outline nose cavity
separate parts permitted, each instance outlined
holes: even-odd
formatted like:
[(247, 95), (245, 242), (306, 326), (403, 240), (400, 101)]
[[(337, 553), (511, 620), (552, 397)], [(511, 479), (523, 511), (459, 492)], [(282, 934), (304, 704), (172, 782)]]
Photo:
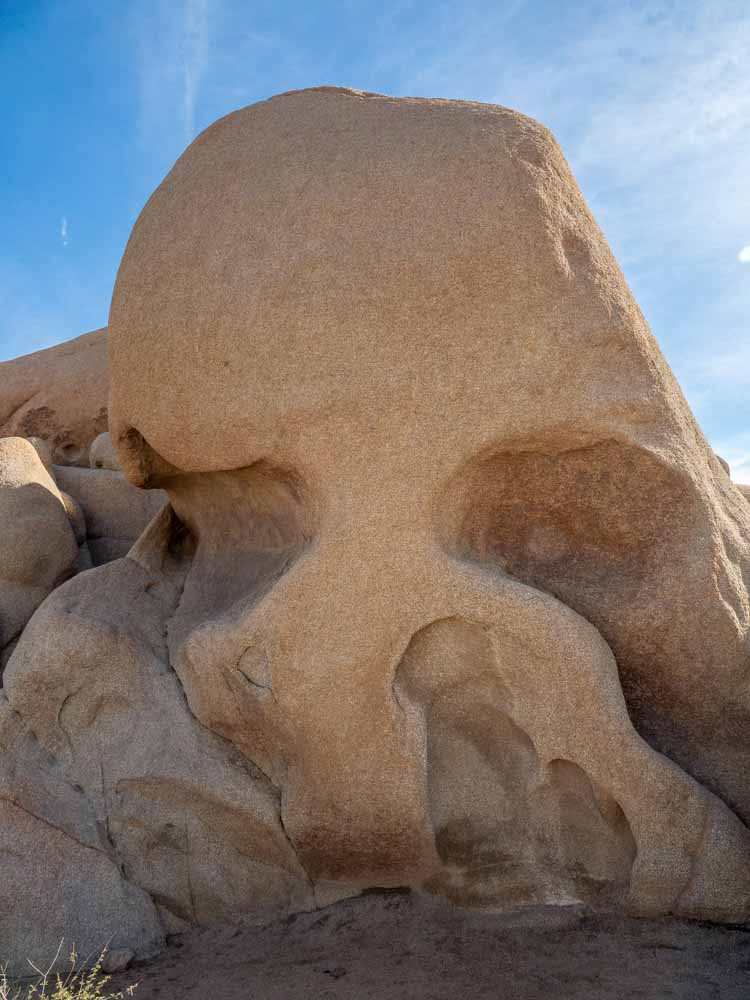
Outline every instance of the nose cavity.
[(252, 621), (254, 610), (292, 568), (310, 544), (315, 531), (308, 494), (302, 481), (294, 473), (260, 462), (246, 468), (221, 472), (160, 474), (157, 481), (170, 497), (169, 537), (163, 562), (178, 565), (178, 602), (165, 627), (171, 665), (179, 676), (192, 712), (204, 726), (231, 741), (276, 781), (283, 769), (273, 718), (272, 652), (267, 645), (275, 637), (259, 635)]
[(586, 900), (592, 903), (623, 901), (637, 849), (633, 835), (621, 807), (579, 765), (564, 759), (544, 761), (514, 710), (515, 696), (502, 679), (485, 629), (457, 618), (433, 622), (414, 636), (400, 664), (395, 683), (400, 698), (420, 707), (425, 719), (428, 799), (437, 852), (445, 868), (428, 887), (463, 903), (481, 904), (500, 900), (517, 904)]

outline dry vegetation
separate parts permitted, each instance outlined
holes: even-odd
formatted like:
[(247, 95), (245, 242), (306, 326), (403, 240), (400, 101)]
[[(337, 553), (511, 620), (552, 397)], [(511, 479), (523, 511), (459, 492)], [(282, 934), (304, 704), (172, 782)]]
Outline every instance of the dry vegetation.
[(19, 983), (10, 979), (5, 968), (0, 969), (0, 1000), (123, 1000), (134, 995), (137, 983), (112, 992), (107, 989), (112, 977), (104, 972), (103, 965), (106, 953), (106, 948), (92, 966), (86, 961), (81, 963), (74, 947), (68, 958), (68, 967), (65, 972), (53, 971), (57, 966), (63, 943), (62, 941), (56, 955), (46, 970), (42, 970), (29, 960), (29, 964), (34, 973), (33, 978)]

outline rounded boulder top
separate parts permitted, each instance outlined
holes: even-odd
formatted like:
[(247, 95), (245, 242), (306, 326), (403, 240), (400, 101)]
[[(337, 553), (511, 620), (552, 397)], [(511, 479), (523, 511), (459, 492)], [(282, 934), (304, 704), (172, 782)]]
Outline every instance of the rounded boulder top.
[(429, 453), (465, 454), (509, 434), (545, 433), (546, 425), (578, 421), (586, 409), (593, 422), (617, 422), (622, 406), (667, 409), (682, 405), (673, 379), (551, 133), (540, 123), (504, 107), (457, 101), (387, 97), (332, 87), (285, 93), (217, 120), (192, 143), (147, 203), (132, 232), (119, 272), (110, 314), (111, 428), (126, 472), (136, 481), (144, 479), (127, 447), (133, 431), (169, 464), (185, 470), (238, 468), (264, 457), (290, 461), (317, 448), (333, 464), (343, 425), (346, 452), (395, 444), (407, 433)]

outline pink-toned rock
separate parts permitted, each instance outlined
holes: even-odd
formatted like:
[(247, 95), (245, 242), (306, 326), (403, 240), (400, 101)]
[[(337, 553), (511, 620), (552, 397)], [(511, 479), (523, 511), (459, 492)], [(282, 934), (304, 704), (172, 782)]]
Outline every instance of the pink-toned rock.
[(9, 361), (0, 363), (0, 436), (38, 437), (47, 443), (55, 464), (88, 466), (88, 452), (91, 442), (107, 428), (108, 391), (107, 330), (103, 328), (57, 346)]

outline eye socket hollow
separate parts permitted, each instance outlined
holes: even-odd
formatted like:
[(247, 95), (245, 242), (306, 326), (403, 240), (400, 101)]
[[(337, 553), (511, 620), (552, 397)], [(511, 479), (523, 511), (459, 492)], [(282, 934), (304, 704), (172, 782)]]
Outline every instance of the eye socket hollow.
[(612, 439), (583, 447), (555, 452), (535, 450), (496, 453), (471, 460), (448, 485), (438, 506), (437, 529), (444, 548), (456, 557), (495, 564), (523, 581), (555, 594), (574, 606), (579, 592), (617, 581), (618, 588), (629, 582), (634, 589), (661, 547), (674, 544), (691, 518), (689, 494), (680, 475), (643, 449)]

